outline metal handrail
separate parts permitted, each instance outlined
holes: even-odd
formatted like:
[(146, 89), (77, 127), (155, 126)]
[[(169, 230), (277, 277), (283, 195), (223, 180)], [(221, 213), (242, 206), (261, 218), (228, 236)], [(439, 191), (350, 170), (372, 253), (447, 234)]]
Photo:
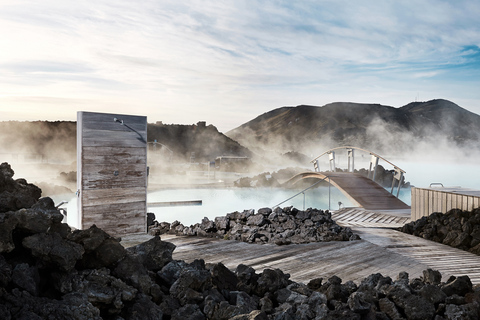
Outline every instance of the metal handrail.
[(354, 149), (363, 151), (371, 154), (380, 159), (381, 159), (391, 165), (395, 168), (404, 173), (407, 171), (403, 170), (391, 162), (387, 160), (381, 156), (375, 153), (368, 150), (356, 147), (350, 146), (343, 146), (341, 147), (337, 147), (326, 151), (312, 160), (310, 162), (314, 163), (315, 161), (324, 155), (332, 151), (340, 149)]
[[(326, 176), (326, 177), (322, 179), (310, 186), (303, 190), (291, 197), (287, 199), (272, 207), (272, 209), (274, 209), (278, 207), (282, 204), (296, 197), (301, 194), (304, 194), (305, 196), (304, 192), (310, 189), (328, 178), (329, 180), (329, 211), (330, 209), (330, 185), (331, 185), (329, 176)], [(305, 206), (305, 198), (304, 200), (304, 208)]]
[(443, 183), (431, 183), (429, 186), (431, 189), (432, 185), (441, 185), (442, 188), (444, 188), (444, 187)]

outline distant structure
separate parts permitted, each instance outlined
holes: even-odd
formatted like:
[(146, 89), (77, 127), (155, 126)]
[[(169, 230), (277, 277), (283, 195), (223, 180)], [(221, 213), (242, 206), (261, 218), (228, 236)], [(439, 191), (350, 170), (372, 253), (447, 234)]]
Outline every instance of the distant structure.
[(215, 158), (215, 167), (221, 169), (225, 166), (233, 164), (238, 165), (247, 165), (249, 160), (249, 158), (244, 156), (220, 156)]
[(78, 229), (85, 229), (94, 224), (112, 235), (118, 235), (138, 233), (146, 233), (146, 203), (147, 181), (147, 117), (141, 116), (86, 112), (77, 112), (77, 185), (78, 209), (76, 214), (68, 214), (66, 223)]

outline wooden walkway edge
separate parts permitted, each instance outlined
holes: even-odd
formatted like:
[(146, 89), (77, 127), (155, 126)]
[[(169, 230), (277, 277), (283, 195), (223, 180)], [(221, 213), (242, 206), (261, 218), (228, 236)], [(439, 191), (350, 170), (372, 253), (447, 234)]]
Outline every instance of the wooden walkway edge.
[[(344, 282), (351, 280), (357, 283), (371, 274), (380, 273), (395, 280), (400, 272), (407, 271), (411, 279), (423, 276), (423, 270), (430, 268), (442, 272), (442, 278), (445, 282), (451, 275), (457, 276), (468, 275), (473, 284), (480, 284), (480, 256), (394, 230), (409, 221), (409, 212), (403, 210), (371, 211), (360, 208), (346, 208), (331, 214), (339, 225), (352, 228), (355, 233), (359, 234), (362, 240), (341, 242), (337, 241), (279, 246), (272, 244), (261, 245), (220, 239), (196, 237), (179, 237), (172, 235), (162, 235), (162, 239), (177, 245), (172, 258), (189, 262), (198, 259), (204, 259), (206, 263), (222, 263), (233, 271), (240, 264), (251, 266), (259, 273), (266, 268), (278, 268), (291, 275), (291, 280), (306, 283), (315, 278), (328, 278), (335, 275), (341, 278)], [(122, 242), (126, 247), (148, 240), (151, 236), (138, 236), (124, 237)]]

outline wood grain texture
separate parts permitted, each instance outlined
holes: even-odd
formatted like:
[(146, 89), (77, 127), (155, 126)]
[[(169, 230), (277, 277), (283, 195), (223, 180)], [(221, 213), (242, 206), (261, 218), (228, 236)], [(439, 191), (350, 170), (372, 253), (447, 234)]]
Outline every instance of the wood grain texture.
[[(380, 273), (395, 280), (400, 272), (407, 271), (411, 279), (423, 276), (423, 270), (430, 268), (441, 271), (444, 282), (451, 275), (457, 276), (468, 275), (473, 284), (480, 284), (480, 256), (391, 229), (409, 221), (410, 212), (406, 210), (370, 211), (360, 208), (346, 208), (333, 213), (332, 216), (339, 225), (352, 227), (353, 231), (361, 236), (362, 240), (341, 242), (337, 241), (281, 246), (270, 244), (263, 245), (209, 238), (195, 237), (179, 237), (171, 235), (162, 235), (162, 239), (177, 245), (172, 258), (189, 262), (198, 259), (204, 259), (208, 264), (221, 262), (233, 270), (240, 264), (251, 266), (259, 273), (266, 268), (278, 268), (291, 275), (291, 280), (306, 283), (312, 279), (320, 277), (326, 279), (334, 275), (338, 276), (345, 282), (351, 280), (358, 283), (371, 274)], [(130, 236), (122, 238), (122, 244), (127, 247), (149, 240), (152, 236), (144, 235), (142, 236)]]
[(479, 208), (480, 204), (480, 191), (449, 188), (443, 188), (436, 190), (425, 188), (420, 188), (412, 187), (411, 196), (412, 194), (412, 217), (411, 215), (412, 220), (416, 220), (424, 216), (427, 216), (434, 212), (440, 212), (445, 213), (452, 209), (458, 209), (467, 211), (471, 211), (474, 209)]
[[(95, 224), (113, 235), (121, 235), (133, 232), (146, 232), (146, 201), (147, 175), (146, 171), (147, 161), (147, 126), (146, 117), (116, 114), (84, 112), (79, 112), (78, 117), (77, 142), (78, 148), (77, 163), (79, 198), (80, 228), (84, 229)], [(123, 120), (123, 124), (115, 121), (115, 119)]]

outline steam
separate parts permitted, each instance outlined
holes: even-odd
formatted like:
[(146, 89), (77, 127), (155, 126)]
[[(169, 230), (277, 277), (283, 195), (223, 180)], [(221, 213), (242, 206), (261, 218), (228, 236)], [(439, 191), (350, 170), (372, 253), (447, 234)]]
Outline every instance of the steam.
[[(10, 163), (15, 173), (15, 178), (25, 178), (28, 182), (38, 184), (42, 182), (50, 184), (53, 189), (56, 185), (68, 188), (62, 190), (66, 191), (75, 187), (70, 183), (64, 181), (60, 176), (61, 171), (68, 172), (76, 170), (76, 123), (63, 121), (51, 122), (38, 121), (34, 122), (26, 122), (11, 121), (0, 123), (0, 161)], [(56, 188), (58, 191), (63, 189)]]

